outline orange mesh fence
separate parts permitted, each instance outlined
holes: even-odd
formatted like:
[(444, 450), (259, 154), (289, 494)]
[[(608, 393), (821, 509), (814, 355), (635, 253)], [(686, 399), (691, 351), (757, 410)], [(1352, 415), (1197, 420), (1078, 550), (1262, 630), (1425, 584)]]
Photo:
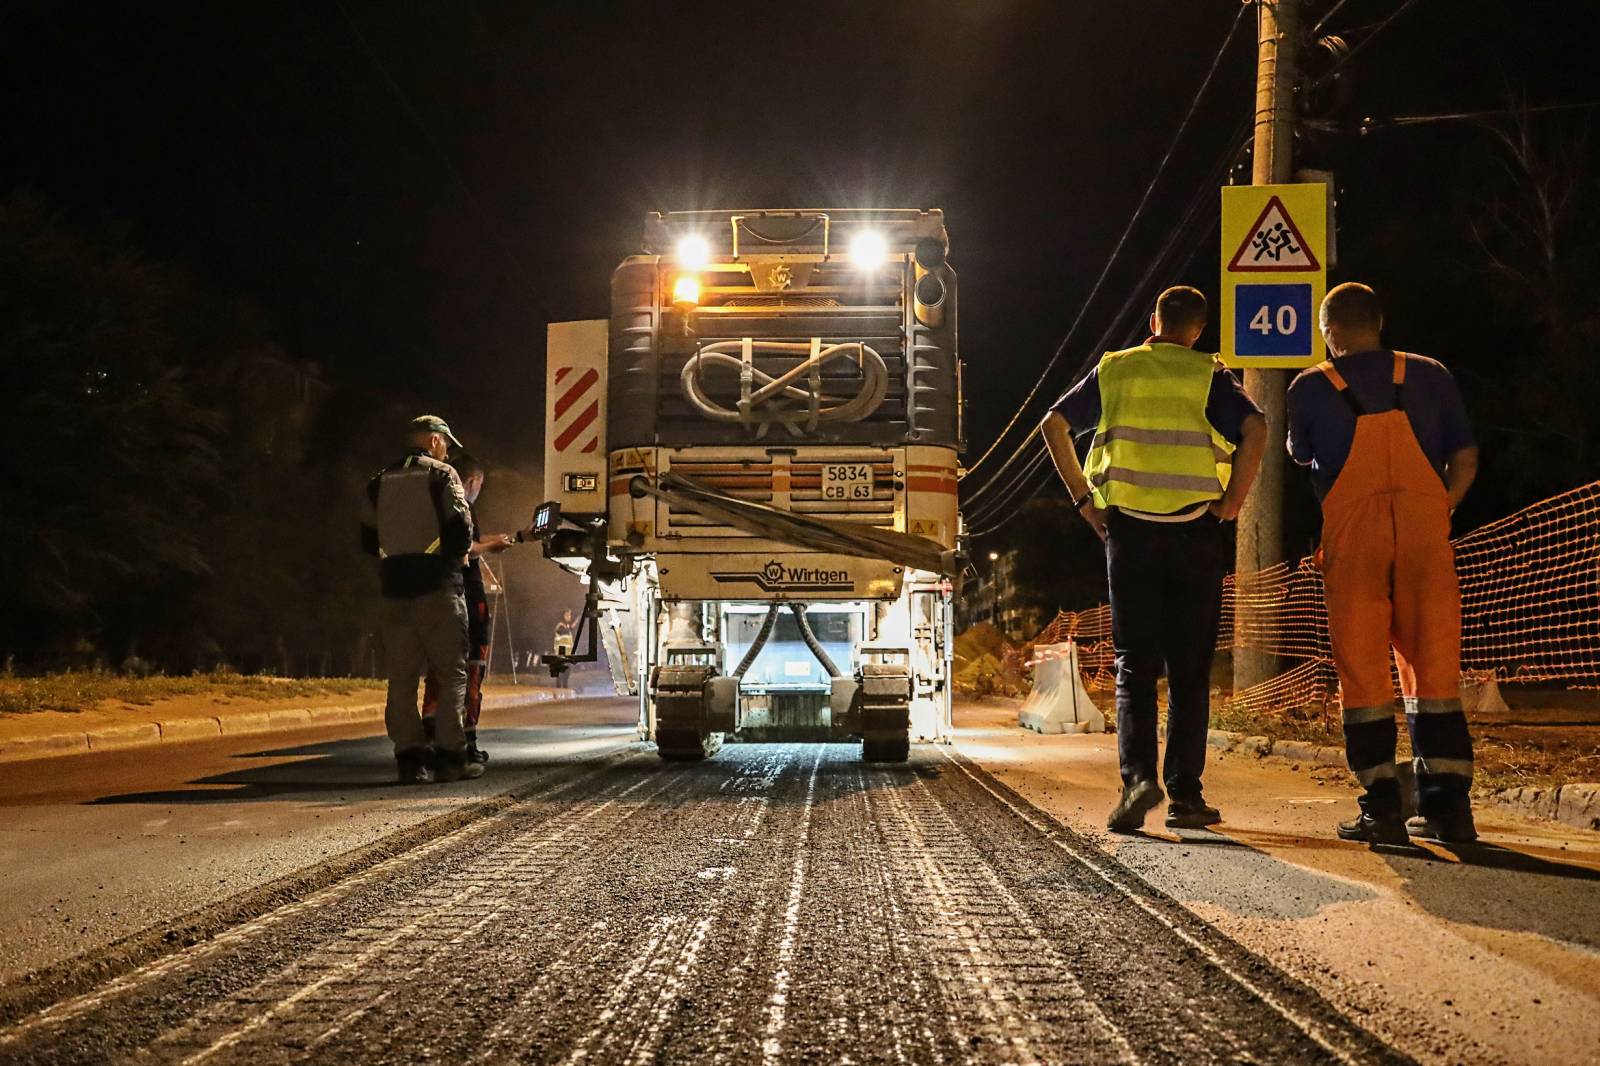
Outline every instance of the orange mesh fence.
[[(1462, 670), (1470, 678), (1594, 686), (1600, 682), (1600, 482), (1594, 482), (1544, 501), (1462, 536), (1454, 542), (1463, 603)], [(1230, 709), (1271, 712), (1316, 705), (1338, 707), (1338, 687), (1332, 664), (1321, 572), (1309, 558), (1226, 579), (1218, 645), (1220, 650), (1252, 649), (1288, 659), (1286, 673), (1232, 696)], [(1035, 639), (1034, 644), (1077, 640), (1087, 684), (1108, 682), (1113, 668), (1108, 606), (1082, 612), (1062, 612)]]
[(1110, 610), (1108, 605), (1102, 605), (1082, 612), (1060, 612), (1029, 644), (1025, 654), (1031, 658), (1031, 648), (1036, 645), (1057, 644), (1073, 640), (1079, 647), (1079, 664), (1087, 688), (1109, 686), (1114, 679), (1114, 658)]

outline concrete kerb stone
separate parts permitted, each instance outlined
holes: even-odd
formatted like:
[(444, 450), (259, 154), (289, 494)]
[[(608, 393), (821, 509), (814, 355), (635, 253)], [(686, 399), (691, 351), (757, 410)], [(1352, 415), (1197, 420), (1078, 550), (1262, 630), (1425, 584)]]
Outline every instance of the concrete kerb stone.
[(312, 723), (312, 717), (310, 709), (304, 708), (291, 708), (293, 709), (271, 710), (267, 714), (270, 731), (291, 730), (297, 728), (309, 727)]
[(84, 732), (67, 732), (38, 736), (14, 738), (0, 743), (0, 762), (15, 761), (83, 753), (89, 750), (88, 734)]
[[(377, 703), (305, 708), (293, 708), (105, 726), (86, 731), (76, 731), (0, 740), (0, 763), (80, 753), (141, 747), (163, 743), (269, 733), (309, 727), (382, 722), (385, 705)], [(550, 702), (573, 696), (569, 690), (531, 689), (520, 692), (497, 694), (485, 697), (485, 709), (508, 707), (533, 702)]]
[(88, 746), (91, 751), (110, 750), (143, 746), (161, 741), (162, 736), (161, 729), (156, 722), (147, 722), (102, 727), (86, 732)]
[(1494, 805), (1511, 809), (1522, 814), (1546, 820), (1557, 820), (1559, 788), (1521, 787), (1500, 790), (1490, 793), (1488, 798)]
[(220, 730), (223, 736), (252, 734), (266, 732), (272, 728), (269, 712), (252, 712), (220, 716)]
[[(1525, 816), (1591, 831), (1600, 831), (1600, 783), (1580, 783), (1545, 788), (1528, 786), (1481, 793), (1482, 799), (1495, 806), (1512, 810)], [(1239, 732), (1213, 729), (1208, 731), (1208, 744), (1213, 748), (1261, 758), (1269, 755), (1302, 763), (1343, 768), (1347, 764), (1343, 748), (1243, 734)], [(1411, 770), (1409, 763), (1401, 763), (1400, 768), (1403, 777), (1408, 777)], [(1413, 790), (1407, 786), (1402, 791), (1409, 796)]]
[(1600, 783), (1572, 783), (1560, 786), (1556, 791), (1556, 820), (1573, 827), (1590, 830), (1600, 830)]
[(170, 741), (208, 739), (221, 736), (221, 719), (214, 716), (201, 718), (180, 718), (160, 721), (156, 723), (160, 730), (161, 741)]

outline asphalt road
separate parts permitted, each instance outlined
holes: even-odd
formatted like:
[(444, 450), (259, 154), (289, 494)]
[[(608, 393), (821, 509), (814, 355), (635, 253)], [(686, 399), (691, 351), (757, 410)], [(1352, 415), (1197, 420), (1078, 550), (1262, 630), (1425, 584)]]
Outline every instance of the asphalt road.
[[(948, 749), (917, 747), (910, 767), (865, 767), (853, 745), (731, 745), (710, 763), (671, 767), (626, 742), (617, 725), (593, 728), (562, 757), (538, 760), (504, 748), (497, 788), (449, 799), (439, 788), (400, 794), (373, 781), (386, 821), (362, 829), (368, 843), (273, 879), (272, 847), (253, 849), (270, 868), (242, 876), (253, 888), (191, 914), (169, 940), (133, 934), (5, 988), (0, 996), (0, 1062), (575, 1061), (875, 1062), (1391, 1061), (1399, 1057), (1306, 988), (1150, 888), (1117, 862)], [(258, 775), (256, 797), (234, 796), (225, 813), (305, 795), (271, 785), (279, 761)], [(356, 746), (339, 764), (384, 769), (382, 751)]]

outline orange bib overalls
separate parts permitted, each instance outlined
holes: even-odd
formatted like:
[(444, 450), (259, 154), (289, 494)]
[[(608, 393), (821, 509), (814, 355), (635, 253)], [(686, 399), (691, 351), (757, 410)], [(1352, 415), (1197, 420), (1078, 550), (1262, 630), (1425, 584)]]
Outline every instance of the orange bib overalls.
[(1355, 415), (1355, 431), (1349, 456), (1323, 503), (1323, 534), (1319, 555), (1325, 582), (1333, 656), (1343, 695), (1343, 722), (1349, 765), (1366, 791), (1359, 802), (1375, 818), (1399, 814), (1400, 799), (1394, 759), (1397, 737), (1390, 658), (1392, 645), (1415, 756), (1419, 813), (1443, 815), (1466, 803), (1472, 772), (1471, 739), (1460, 701), (1460, 598), (1449, 535), (1450, 517), (1446, 486), (1420, 446), (1404, 408), (1405, 355), (1394, 354), (1395, 408), (1381, 413), (1367, 414), (1332, 362), (1319, 368)]

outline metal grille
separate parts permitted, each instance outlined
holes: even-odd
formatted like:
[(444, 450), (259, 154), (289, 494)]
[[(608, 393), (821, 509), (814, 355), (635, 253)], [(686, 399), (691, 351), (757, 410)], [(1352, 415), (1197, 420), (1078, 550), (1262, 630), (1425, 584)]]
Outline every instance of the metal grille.
[[(687, 476), (719, 492), (745, 500), (769, 504), (797, 513), (894, 529), (901, 485), (895, 459), (877, 453), (866, 455), (841, 454), (791, 459), (785, 455), (707, 460), (666, 458), (663, 468)], [(822, 466), (843, 463), (866, 463), (872, 466), (873, 486), (870, 500), (824, 500), (822, 494)], [(694, 536), (743, 537), (745, 533), (697, 513), (666, 506), (666, 526), (674, 532)]]

